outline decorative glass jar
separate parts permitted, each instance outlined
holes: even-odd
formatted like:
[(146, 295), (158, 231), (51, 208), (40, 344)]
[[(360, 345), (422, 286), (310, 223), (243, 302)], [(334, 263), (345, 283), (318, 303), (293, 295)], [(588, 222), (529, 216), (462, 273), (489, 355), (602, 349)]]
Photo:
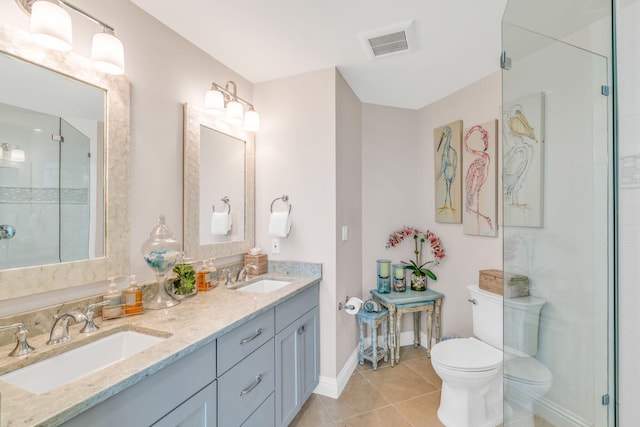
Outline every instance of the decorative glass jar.
[(160, 215), (158, 225), (152, 229), (149, 239), (144, 242), (141, 249), (142, 255), (149, 267), (156, 272), (157, 288), (155, 295), (149, 302), (145, 304), (145, 308), (150, 309), (162, 309), (171, 307), (180, 303), (167, 293), (167, 273), (174, 267), (180, 256), (180, 245), (173, 237), (172, 233), (165, 223), (165, 219), (164, 215)]
[(406, 281), (405, 266), (402, 264), (393, 264), (393, 290), (396, 292), (402, 292), (406, 291)]

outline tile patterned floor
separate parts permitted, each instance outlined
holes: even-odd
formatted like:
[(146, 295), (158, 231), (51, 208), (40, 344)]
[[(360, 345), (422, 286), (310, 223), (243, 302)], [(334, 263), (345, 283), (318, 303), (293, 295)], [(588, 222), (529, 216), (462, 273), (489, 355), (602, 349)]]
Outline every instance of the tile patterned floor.
[(370, 362), (365, 362), (364, 366), (358, 365), (338, 400), (313, 394), (305, 404), (300, 412), (290, 425), (292, 427), (321, 427), (325, 426), (356, 427), (439, 427), (444, 425), (439, 422), (436, 413), (439, 405), (441, 382), (431, 365), (425, 348), (401, 347), (401, 363), (393, 368), (387, 363), (380, 364), (377, 371), (373, 371)]

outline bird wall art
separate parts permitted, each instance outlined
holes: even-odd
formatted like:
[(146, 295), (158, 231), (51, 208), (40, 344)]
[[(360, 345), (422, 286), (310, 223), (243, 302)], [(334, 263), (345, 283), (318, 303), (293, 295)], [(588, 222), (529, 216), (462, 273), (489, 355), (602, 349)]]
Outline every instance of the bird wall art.
[(505, 106), (503, 110), (503, 175), (504, 225), (517, 226), (542, 227), (543, 223), (542, 213), (543, 201), (543, 186), (542, 179), (543, 175), (544, 109), (544, 94), (537, 94)]
[(497, 119), (464, 129), (463, 146), (463, 202), (464, 206), (463, 217), (463, 230), (465, 234), (484, 236), (497, 236)]
[(461, 159), (462, 121), (459, 120), (440, 127), (434, 130), (435, 186), (435, 212), (436, 222), (445, 223), (462, 223), (462, 199), (462, 164)]

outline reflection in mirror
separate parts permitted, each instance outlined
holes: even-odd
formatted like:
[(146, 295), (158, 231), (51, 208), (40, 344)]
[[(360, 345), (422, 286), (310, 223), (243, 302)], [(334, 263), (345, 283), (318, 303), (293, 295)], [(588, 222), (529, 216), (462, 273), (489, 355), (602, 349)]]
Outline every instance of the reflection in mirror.
[(200, 130), (200, 216), (200, 223), (199, 244), (203, 245), (222, 242), (239, 241), (245, 240), (245, 199), (244, 195), (245, 181), (245, 141), (201, 125)]
[[(103, 74), (93, 69), (89, 60), (73, 53), (52, 52), (42, 48), (24, 31), (0, 24), (0, 144), (2, 155), (0, 162), (0, 284), (0, 301), (68, 288), (127, 274), (129, 266), (129, 155), (130, 121), (130, 85), (126, 77)], [(16, 226), (1, 227), (12, 221)]]
[(183, 226), (184, 250), (187, 256), (199, 259), (226, 257), (246, 253), (254, 244), (254, 146), (253, 135), (207, 113), (202, 109), (192, 105), (184, 104), (184, 222)]
[[(105, 94), (103, 90), (10, 56), (0, 55), (0, 141), (5, 146), (0, 164), (0, 223), (14, 228), (15, 234), (11, 239), (0, 239), (0, 269), (42, 265), (100, 257), (104, 256), (103, 152)], [(11, 155), (18, 149), (22, 156), (16, 162)]]

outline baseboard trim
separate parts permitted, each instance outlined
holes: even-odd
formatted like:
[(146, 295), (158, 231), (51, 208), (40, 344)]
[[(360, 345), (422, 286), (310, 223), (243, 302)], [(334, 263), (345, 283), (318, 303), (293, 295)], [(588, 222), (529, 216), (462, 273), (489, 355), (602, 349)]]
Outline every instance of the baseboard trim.
[(559, 427), (588, 427), (593, 425), (576, 414), (548, 399), (544, 397), (538, 399), (533, 403), (535, 414), (552, 424)]
[(339, 397), (356, 368), (358, 363), (358, 354), (359, 348), (357, 345), (356, 347), (342, 368), (337, 378), (333, 378), (324, 376), (319, 376), (319, 385), (315, 388), (314, 393), (336, 399)]

